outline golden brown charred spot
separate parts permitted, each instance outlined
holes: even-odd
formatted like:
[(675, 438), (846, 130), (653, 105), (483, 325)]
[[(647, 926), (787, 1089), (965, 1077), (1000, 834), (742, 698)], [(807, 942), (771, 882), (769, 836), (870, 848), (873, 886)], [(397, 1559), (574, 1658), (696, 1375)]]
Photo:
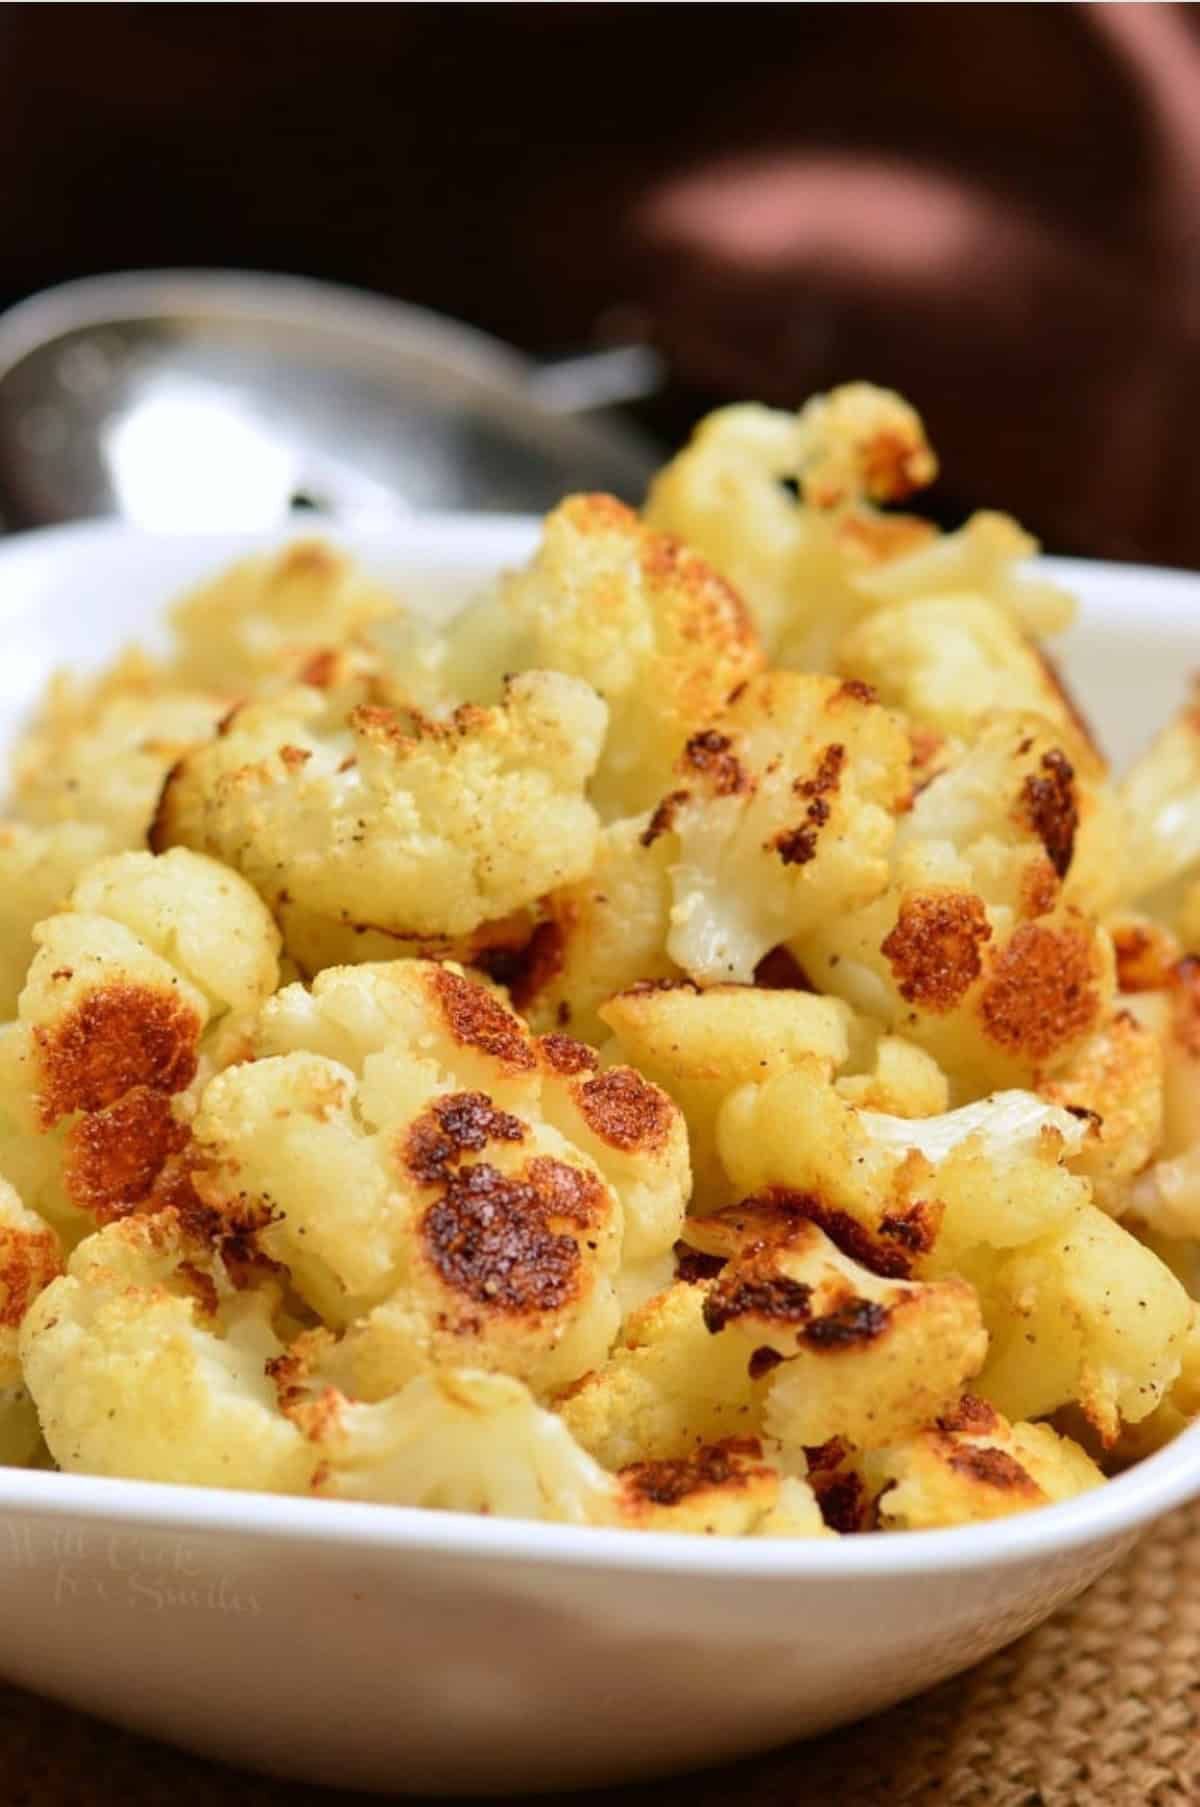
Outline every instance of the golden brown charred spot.
[(769, 1249), (804, 1247), (814, 1240), (813, 1220), (809, 1214), (812, 1205), (821, 1202), (812, 1195), (781, 1188), (771, 1188), (715, 1213), (688, 1219), (688, 1234), (694, 1244), (706, 1252), (718, 1254), (724, 1259)]
[(676, 1280), (689, 1284), (706, 1283), (721, 1273), (727, 1258), (695, 1249), (680, 1240), (674, 1246)]
[(693, 1495), (716, 1489), (742, 1489), (771, 1472), (761, 1465), (762, 1447), (756, 1438), (739, 1438), (701, 1447), (687, 1457), (636, 1462), (619, 1470), (619, 1477), (634, 1500), (661, 1507), (677, 1506)]
[(0, 1225), (0, 1329), (18, 1329), (28, 1308), (45, 1287), (63, 1271), (55, 1236), (48, 1228), (27, 1230)]
[(833, 743), (824, 747), (812, 776), (794, 781), (793, 791), (799, 797), (807, 800), (805, 820), (796, 827), (779, 831), (767, 844), (768, 849), (776, 851), (785, 865), (807, 863), (815, 856), (819, 834), (830, 815), (829, 795), (836, 794), (845, 760), (845, 748), (841, 744)]
[(982, 1027), (992, 1041), (1012, 1054), (1039, 1062), (1083, 1035), (1093, 1026), (1100, 1009), (1097, 963), (1090, 935), (1084, 923), (1071, 921), (1060, 925), (1037, 921), (1021, 925), (994, 958), (978, 1007)]
[(219, 1293), (213, 1276), (192, 1262), (184, 1260), (176, 1270), (178, 1278), (182, 1280), (188, 1291), (208, 1317), (216, 1319), (219, 1309)]
[(174, 1116), (170, 1095), (139, 1085), (107, 1108), (82, 1115), (69, 1131), (65, 1150), (64, 1187), (72, 1203), (104, 1224), (154, 1202), (163, 1182), (172, 1179), (171, 1162), (188, 1147), (190, 1130)]
[(909, 726), (910, 752), (910, 768), (912, 772), (914, 793), (918, 794), (931, 780), (934, 774), (931, 770), (945, 746), (945, 736), (931, 727), (915, 724)]
[(816, 989), (800, 963), (785, 945), (780, 944), (761, 958), (754, 970), (753, 983), (756, 988), (775, 990), (793, 990), (811, 993)]
[(297, 674), (299, 683), (321, 690), (329, 689), (335, 681), (340, 668), (339, 652), (333, 648), (322, 648), (309, 655), (301, 666)]
[(849, 1446), (841, 1438), (835, 1437), (822, 1444), (803, 1448), (810, 1476), (814, 1473), (830, 1471), (840, 1466), (849, 1453)]
[(1021, 791), (1020, 810), (1042, 844), (1058, 878), (1064, 879), (1072, 862), (1078, 819), (1074, 769), (1061, 749), (1050, 749), (1040, 760), (1040, 774), (1031, 773), (1026, 776)]
[(990, 1403), (970, 1394), (964, 1394), (952, 1411), (937, 1420), (937, 1428), (944, 1433), (964, 1433), (975, 1436), (996, 1434), (1000, 1426), (999, 1414)]
[(195, 1075), (202, 1022), (195, 1010), (172, 990), (116, 981), (87, 992), (53, 1028), (33, 1028), (39, 1071), (39, 1113), (46, 1128), (74, 1110), (101, 1110), (138, 1085), (169, 1093), (185, 1088)]
[(830, 1473), (820, 1473), (809, 1478), (825, 1525), (841, 1535), (851, 1535), (866, 1529), (868, 1513), (868, 1501), (862, 1478), (850, 1468)]
[(552, 1033), (539, 1038), (538, 1047), (547, 1064), (554, 1072), (567, 1077), (593, 1072), (598, 1064), (598, 1057), (594, 1049), (580, 1041), (565, 1035)]
[(694, 735), (688, 740), (680, 764), (685, 772), (689, 770), (703, 776), (712, 795), (718, 797), (743, 793), (750, 788), (749, 779), (738, 759), (731, 750), (732, 744), (730, 737), (711, 727)]
[(911, 1272), (915, 1254), (925, 1251), (923, 1244), (913, 1247), (908, 1239), (910, 1234), (920, 1236), (923, 1226), (905, 1223), (902, 1230), (897, 1230), (900, 1216), (882, 1222), (878, 1236), (847, 1212), (827, 1204), (816, 1195), (773, 1189), (769, 1197), (776, 1208), (783, 1208), (820, 1229), (841, 1252), (879, 1276), (889, 1278), (907, 1278)]
[(747, 1365), (747, 1373), (752, 1380), (757, 1380), (762, 1378), (780, 1364), (785, 1358), (769, 1346), (763, 1345), (751, 1352)]
[(889, 1309), (875, 1301), (859, 1298), (850, 1298), (837, 1305), (833, 1310), (820, 1317), (814, 1318), (801, 1329), (800, 1340), (811, 1348), (821, 1351), (841, 1352), (868, 1344), (879, 1338), (887, 1330), (891, 1315)]
[(982, 972), (981, 948), (993, 934), (982, 900), (974, 893), (949, 891), (910, 893), (902, 900), (896, 923), (880, 945), (904, 1000), (937, 1015), (955, 1009)]
[(674, 1116), (672, 1105), (666, 1094), (628, 1067), (614, 1067), (588, 1080), (575, 1090), (574, 1097), (590, 1129), (598, 1139), (622, 1150), (650, 1150), (662, 1147), (668, 1139)]
[(710, 1288), (702, 1309), (703, 1320), (710, 1333), (717, 1334), (731, 1321), (747, 1315), (780, 1325), (805, 1326), (812, 1317), (812, 1286), (783, 1275), (759, 1269), (751, 1262), (731, 1273), (719, 1276)]
[(1016, 1493), (1032, 1499), (1042, 1499), (1042, 1491), (1016, 1459), (1005, 1451), (988, 1446), (975, 1446), (968, 1443), (952, 1444), (945, 1454), (948, 1467), (972, 1481), (1006, 1493)]
[(498, 1060), (508, 1067), (531, 1072), (536, 1066), (536, 1059), (529, 1038), (520, 1022), (483, 988), (444, 967), (439, 967), (432, 977), (432, 987), (451, 1035), (461, 1046), (473, 1048)]
[(879, 1237), (899, 1245), (914, 1259), (930, 1252), (934, 1246), (942, 1222), (943, 1208), (937, 1201), (916, 1200), (907, 1206), (885, 1214), (880, 1218)]
[(204, 1197), (205, 1175), (197, 1174), (194, 1185), (179, 1188), (178, 1196), (171, 1200), (171, 1209), (150, 1221), (165, 1223), (171, 1215), (177, 1220), (185, 1236), (201, 1250), (218, 1255), (233, 1283), (241, 1287), (267, 1273), (286, 1274), (285, 1270), (262, 1250), (258, 1238), (277, 1219), (278, 1213), (261, 1201), (244, 1197), (213, 1203)]
[(665, 796), (656, 807), (646, 828), (639, 837), (640, 844), (645, 848), (650, 848), (661, 835), (673, 830), (677, 811), (690, 799), (690, 792), (685, 789), (676, 789)]
[(569, 497), (560, 505), (560, 511), (579, 533), (610, 532), (637, 533), (641, 525), (634, 511), (611, 494), (604, 492), (586, 492)]
[[(758, 645), (752, 617), (740, 594), (689, 546), (671, 536), (642, 530), (640, 553), (641, 571), (652, 588), (668, 586), (687, 599), (679, 630), (686, 640), (701, 640), (709, 648), (745, 649), (748, 655), (757, 655)], [(759, 664), (758, 658), (747, 658), (746, 663)]]
[(848, 700), (864, 705), (872, 705), (878, 702), (878, 693), (874, 686), (863, 680), (851, 677), (843, 680), (831, 701)]
[(594, 1176), (545, 1156), (529, 1161), (520, 1176), (505, 1176), (485, 1162), (452, 1172), (442, 1195), (424, 1215), (421, 1233), (429, 1259), (444, 1283), (477, 1304), (514, 1315), (559, 1310), (578, 1294), (581, 1283), (579, 1247), (575, 1238), (554, 1226), (566, 1222), (584, 1230), (599, 1221), (606, 1203), (605, 1192)]
[(560, 975), (565, 965), (568, 936), (574, 924), (574, 914), (569, 907), (559, 909), (557, 915), (538, 923), (523, 949), (504, 949), (502, 961), (497, 964), (495, 951), (486, 952), (476, 962), (492, 977), (507, 986), (515, 1007), (523, 1011)]
[(1175, 951), (1173, 940), (1167, 933), (1151, 923), (1118, 923), (1111, 928), (1115, 954), (1119, 988), (1123, 993), (1162, 989), (1170, 985)]
[(1059, 896), (1060, 882), (1057, 874), (1049, 859), (1037, 859), (1026, 868), (1022, 875), (1020, 883), (1020, 914), (1027, 919), (1033, 919), (1048, 913), (1054, 908)]
[(496, 1108), (486, 1094), (478, 1092), (460, 1092), (437, 1098), (413, 1123), (403, 1141), (401, 1158), (406, 1169), (422, 1184), (437, 1184), (445, 1179), (450, 1168), (458, 1164), (465, 1154), (481, 1152), (491, 1141), (520, 1142), (525, 1138), (525, 1127), (518, 1118)]
[(311, 751), (289, 743), (279, 747), (279, 758), (289, 773), (294, 773), (302, 769), (310, 760), (312, 756)]

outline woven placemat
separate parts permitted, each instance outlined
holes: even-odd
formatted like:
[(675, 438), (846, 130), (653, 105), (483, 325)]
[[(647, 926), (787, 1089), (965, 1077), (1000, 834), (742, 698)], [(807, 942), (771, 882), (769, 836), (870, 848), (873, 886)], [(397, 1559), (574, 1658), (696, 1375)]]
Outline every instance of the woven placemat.
[[(687, 1807), (750, 1803), (755, 1807), (903, 1807), (907, 1802), (957, 1807), (1167, 1807), (1200, 1802), (1200, 1505), (1155, 1527), (1128, 1561), (1044, 1626), (972, 1672), (872, 1721), (769, 1756), (678, 1781), (557, 1799), (582, 1807), (658, 1807), (687, 1800)], [(0, 1685), (0, 1804), (11, 1807), (224, 1807), (245, 1801), (261, 1807), (362, 1807), (364, 1797), (244, 1777), (105, 1727)]]

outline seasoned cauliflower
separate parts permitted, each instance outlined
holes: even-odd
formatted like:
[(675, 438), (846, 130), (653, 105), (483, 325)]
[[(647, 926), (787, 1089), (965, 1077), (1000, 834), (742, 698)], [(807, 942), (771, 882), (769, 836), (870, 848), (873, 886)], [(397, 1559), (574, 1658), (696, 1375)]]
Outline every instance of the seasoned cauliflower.
[(1094, 792), (1082, 783), (1047, 724), (1028, 716), (1002, 714), (985, 726), (968, 753), (922, 788), (898, 824), (890, 853), (890, 883), (872, 902), (825, 919), (791, 943), (799, 961), (817, 988), (832, 992), (932, 1052), (965, 1099), (998, 1086), (1024, 1086), (1064, 1065), (1102, 1023), (1114, 991), (1114, 958), (1110, 938), (1089, 913), (1104, 896), (1103, 863), (1093, 826), (1105, 818)]
[(0, 1465), (22, 1466), (31, 1460), (42, 1442), (36, 1412), (24, 1381), (18, 1355), (18, 1333), (24, 1316), (38, 1295), (63, 1271), (60, 1243), (52, 1228), (24, 1207), (12, 1187), (0, 1180)]
[(1068, 755), (1081, 770), (1095, 775), (1103, 765), (1087, 728), (1046, 657), (1000, 604), (979, 595), (948, 593), (899, 602), (876, 610), (839, 640), (835, 653), (836, 668), (845, 676), (872, 684), (885, 704), (903, 711), (914, 724), (945, 737), (971, 739), (980, 723), (997, 710), (1028, 711), (1049, 720)]
[(724, 408), (702, 420), (688, 445), (656, 477), (645, 509), (648, 524), (691, 543), (748, 602), (766, 647), (774, 656), (786, 640), (789, 664), (808, 669), (824, 666), (838, 626), (871, 605), (853, 589), (855, 573), (932, 538), (934, 530), (922, 522), (877, 513), (872, 504), (904, 497), (931, 480), (937, 469), (916, 414), (898, 396), (866, 384), (853, 384), (813, 400), (796, 416), (750, 404)]
[(1102, 1483), (1105, 1477), (1081, 1447), (1044, 1424), (1009, 1423), (987, 1402), (967, 1394), (939, 1423), (889, 1447), (870, 1452), (862, 1464), (872, 1492), (877, 1493), (876, 1511), (882, 1528), (898, 1530), (934, 1529), (989, 1520), (1072, 1498)]
[(763, 667), (763, 655), (741, 599), (691, 550), (642, 526), (635, 513), (605, 494), (571, 496), (546, 518), (541, 547), (529, 568), (508, 578), (497, 597), (478, 604), (449, 630), (444, 681), (453, 695), (492, 702), (507, 671), (551, 669), (586, 681), (608, 704), (608, 731), (589, 793), (605, 818), (635, 815), (655, 803), (669, 784), (674, 761), (689, 733), (718, 714), (732, 690)]
[(819, 924), (870, 903), (885, 887), (896, 812), (908, 795), (908, 741), (901, 727), (858, 686), (794, 673), (773, 673), (745, 684), (718, 722), (691, 735), (677, 766), (677, 786), (659, 803), (646, 834), (649, 842), (663, 835), (670, 850), (671, 909), (667, 953), (692, 979), (749, 983), (760, 960), (781, 942), (813, 932)]
[(618, 1330), (618, 1273), (667, 1255), (679, 1232), (688, 1186), (686, 1137), (680, 1116), (667, 1097), (626, 1067), (596, 1073), (593, 1051), (562, 1036), (538, 1041), (492, 994), (448, 966), (410, 960), (381, 967), (329, 969), (309, 991), (289, 986), (263, 1010), (252, 1060), (218, 1075), (205, 1090), (193, 1127), (196, 1193), (223, 1223), (252, 1223), (261, 1249), (287, 1266), (300, 1295), (325, 1323), (346, 1333), (332, 1350), (318, 1337), (311, 1357), (339, 1386), (359, 1397), (382, 1398), (415, 1374), (454, 1364), (497, 1369), (545, 1390), (567, 1383), (603, 1358)]
[(266, 1365), (284, 1353), (276, 1328), (282, 1305), (280, 1285), (259, 1274), (247, 1285), (237, 1263), (237, 1249), (188, 1233), (173, 1209), (150, 1216), (126, 1218), (87, 1238), (70, 1257), (66, 1274), (45, 1288), (26, 1315), (19, 1334), (22, 1367), (51, 1455), (63, 1471), (268, 1491), (295, 1491), (307, 1488), (318, 1460), (311, 1444), (280, 1410)]
[(109, 850), (110, 839), (103, 826), (82, 822), (68, 822), (39, 827), (14, 823), (0, 824), (0, 1023), (15, 1016), (17, 1001), (34, 953), (33, 932), (37, 924), (63, 907), (81, 874)]
[(733, 1186), (743, 1194), (767, 1194), (792, 1203), (797, 1213), (821, 1224), (879, 1272), (898, 1275), (953, 1272), (970, 1250), (1018, 1248), (1087, 1204), (1089, 1185), (1066, 1169), (1063, 1157), (1082, 1148), (1088, 1124), (1034, 1095), (1012, 1090), (931, 1118), (904, 1118), (860, 1108), (835, 1089), (828, 1065), (809, 1055), (759, 1084), (745, 1085), (729, 1095), (716, 1124), (718, 1153)]
[(1165, 988), (1154, 1001), (1164, 1007), (1152, 1017), (1159, 1030), (1162, 1061), (1161, 1137), (1152, 1162), (1146, 1163), (1134, 1182), (1128, 1198), (1129, 1209), (1141, 1223), (1157, 1233), (1171, 1238), (1200, 1239), (1200, 957), (1188, 956), (1169, 969)]
[(278, 979), (278, 936), (265, 908), (244, 880), (220, 865), (182, 849), (158, 858), (145, 852), (113, 855), (93, 866), (75, 888), (67, 908), (35, 929), (37, 949), (20, 996), (17, 1021), (0, 1028), (0, 1169), (25, 1201), (74, 1240), (88, 1224), (169, 1199), (181, 1182), (192, 1083), (241, 1053), (244, 1023), (273, 991)]
[(1114, 1216), (1121, 1217), (1129, 1207), (1131, 1183), (1150, 1165), (1163, 1140), (1165, 1051), (1162, 1038), (1126, 1008), (1115, 1011), (1055, 1075), (1034, 1082), (1039, 1092), (1053, 1103), (1090, 1120), (1089, 1133), (1070, 1165), (1090, 1180), (1096, 1202)]
[(767, 1434), (786, 1448), (805, 1449), (839, 1438), (861, 1447), (873, 1447), (904, 1436), (945, 1409), (982, 1366), (988, 1342), (973, 1289), (957, 1275), (926, 1283), (884, 1278), (845, 1255), (818, 1226), (781, 1201), (751, 1200), (713, 1217), (691, 1220), (688, 1241), (705, 1253), (724, 1255), (734, 1245), (725, 1265), (709, 1287), (703, 1308), (704, 1323), (717, 1340), (735, 1344), (751, 1375), (767, 1375), (762, 1421)]
[(86, 824), (91, 833), (104, 835), (104, 852), (144, 846), (166, 775), (189, 747), (210, 738), (229, 705), (220, 692), (178, 687), (160, 668), (140, 655), (130, 654), (92, 684), (61, 678), (54, 683), (42, 711), (17, 746), (13, 755), (13, 814), (24, 821), (48, 827), (68, 823)]
[(459, 936), (519, 909), (554, 887), (582, 878), (592, 863), (598, 823), (583, 793), (603, 743), (606, 707), (584, 683), (560, 674), (530, 671), (511, 680), (496, 708), (462, 707), (445, 723), (364, 703), (342, 724), (328, 721), (327, 700), (310, 687), (245, 707), (218, 736), (179, 762), (165, 788), (152, 839), (156, 849), (183, 844), (224, 860), (246, 876), (272, 905), (290, 902), (328, 921), (414, 937)]
[(760, 1436), (766, 1387), (763, 1375), (751, 1373), (744, 1350), (731, 1338), (714, 1337), (704, 1320), (705, 1286), (682, 1279), (635, 1311), (624, 1323), (618, 1344), (604, 1363), (582, 1377), (558, 1399), (557, 1409), (575, 1439), (607, 1468), (620, 1469), (640, 1460), (687, 1460), (703, 1447), (728, 1439)]
[(299, 540), (276, 552), (246, 558), (184, 597), (170, 612), (175, 644), (173, 674), (179, 683), (242, 695), (264, 678), (296, 677), (314, 656), (353, 640), (401, 612), (397, 598), (366, 575), (356, 562), (321, 540)]
[(1014, 1251), (992, 1272), (985, 1296), (985, 1312), (992, 1340), (986, 1365), (974, 1388), (1012, 1419), (1043, 1417), (1065, 1406), (1076, 1404), (1107, 1446), (1115, 1443), (1123, 1423), (1136, 1424), (1154, 1410), (1178, 1376), (1192, 1305), (1179, 1281), (1151, 1251), (1101, 1211), (1088, 1205), (1050, 1233)]
[[(1195, 931), (1200, 921), (1200, 690), (1168, 724), (1127, 774), (1119, 789), (1129, 828), (1123, 869), (1130, 898), (1177, 931)], [(1189, 943), (1189, 951), (1200, 952), (1200, 942)]]

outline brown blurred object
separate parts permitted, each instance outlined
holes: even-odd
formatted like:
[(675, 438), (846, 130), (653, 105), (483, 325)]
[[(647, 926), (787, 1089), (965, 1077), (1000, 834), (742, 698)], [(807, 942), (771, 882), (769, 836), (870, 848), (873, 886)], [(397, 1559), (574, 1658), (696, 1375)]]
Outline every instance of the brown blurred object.
[(819, 386), (861, 374), (904, 388), (923, 408), (953, 484), (945, 508), (992, 502), (1013, 509), (1056, 548), (1200, 564), (1200, 478), (1190, 451), (1200, 407), (1200, 22), (1193, 7), (1169, 5), (113, 6), (0, 7), (0, 137), (6, 169), (0, 299), (94, 270), (171, 264), (283, 269), (347, 281), (448, 310), (540, 353), (582, 343), (617, 315), (650, 322), (677, 373), (655, 423), (677, 434), (704, 405), (748, 393), (791, 404)]

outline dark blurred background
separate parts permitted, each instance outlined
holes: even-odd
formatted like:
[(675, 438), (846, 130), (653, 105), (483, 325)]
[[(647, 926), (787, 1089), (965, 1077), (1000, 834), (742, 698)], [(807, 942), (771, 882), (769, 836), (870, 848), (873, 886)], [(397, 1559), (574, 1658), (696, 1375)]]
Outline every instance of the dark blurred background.
[(442, 309), (544, 354), (609, 336), (648, 332), (666, 355), (670, 381), (642, 417), (670, 441), (713, 402), (751, 395), (787, 405), (832, 382), (862, 375), (901, 388), (923, 410), (946, 471), (937, 502), (945, 515), (987, 502), (1012, 509), (1054, 549), (1200, 565), (1200, 23), (1192, 6), (1158, 5), (195, 5), (1, 6), (5, 207), (0, 301), (88, 272), (155, 265), (238, 266), (330, 277)]

